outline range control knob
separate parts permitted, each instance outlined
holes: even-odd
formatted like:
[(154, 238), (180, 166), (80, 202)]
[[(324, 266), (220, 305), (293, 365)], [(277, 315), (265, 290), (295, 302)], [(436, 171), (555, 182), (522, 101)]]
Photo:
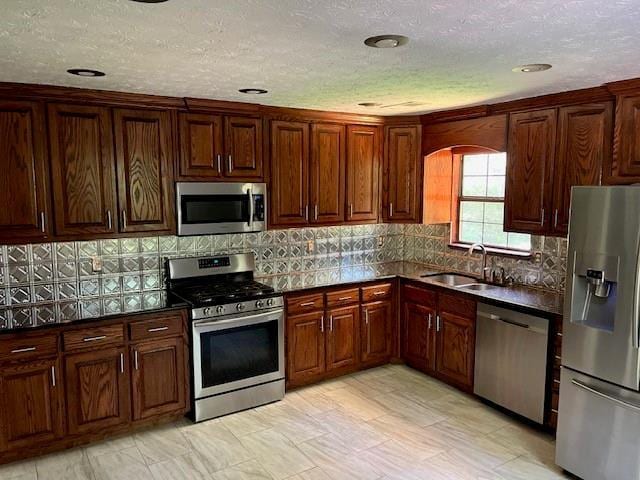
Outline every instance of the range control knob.
[(210, 315), (211, 312), (211, 308), (209, 307), (207, 307), (203, 309), (203, 314), (206, 316)]
[(216, 309), (216, 313), (219, 314), (225, 313), (224, 312), (224, 306), (217, 306)]
[(268, 300), (267, 298), (267, 306), (273, 306), (274, 302), (273, 298), (269, 298)]
[(236, 306), (236, 309), (239, 311), (241, 311), (245, 309), (246, 308), (244, 304), (240, 303), (239, 302)]
[(264, 305), (264, 301), (262, 300), (257, 300), (255, 304), (256, 307), (258, 308), (262, 308)]

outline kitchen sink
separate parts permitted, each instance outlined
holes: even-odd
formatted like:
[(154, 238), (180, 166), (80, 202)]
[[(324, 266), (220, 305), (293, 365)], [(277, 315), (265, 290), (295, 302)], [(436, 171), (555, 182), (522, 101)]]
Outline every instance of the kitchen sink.
[(472, 284), (467, 284), (459, 285), (456, 287), (462, 290), (483, 291), (501, 288), (500, 286), (482, 283), (470, 283)]
[(473, 283), (477, 281), (477, 279), (473, 277), (469, 276), (451, 273), (439, 273), (433, 274), (422, 275), (423, 278), (427, 278), (431, 281), (449, 286), (458, 287), (462, 285), (468, 285)]

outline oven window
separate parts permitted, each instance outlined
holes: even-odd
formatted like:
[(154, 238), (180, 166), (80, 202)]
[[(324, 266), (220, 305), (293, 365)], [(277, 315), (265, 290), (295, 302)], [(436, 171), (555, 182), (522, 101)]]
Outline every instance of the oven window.
[(182, 224), (189, 224), (220, 223), (231, 222), (247, 222), (249, 217), (248, 210), (248, 195), (182, 195), (181, 200)]
[(201, 348), (201, 359), (202, 387), (205, 388), (279, 371), (278, 352), (278, 321), (274, 320), (269, 322), (200, 334)]

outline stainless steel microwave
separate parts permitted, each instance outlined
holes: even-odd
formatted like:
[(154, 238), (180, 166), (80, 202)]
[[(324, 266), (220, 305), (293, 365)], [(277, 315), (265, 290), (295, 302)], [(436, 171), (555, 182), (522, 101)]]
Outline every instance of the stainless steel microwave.
[(225, 183), (203, 182), (178, 182), (176, 188), (177, 203), (178, 231), (178, 236), (258, 232), (266, 229), (266, 183)]

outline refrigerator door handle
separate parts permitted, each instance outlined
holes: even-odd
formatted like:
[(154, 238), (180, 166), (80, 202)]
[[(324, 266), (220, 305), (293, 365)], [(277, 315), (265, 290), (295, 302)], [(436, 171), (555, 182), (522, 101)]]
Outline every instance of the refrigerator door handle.
[[(633, 348), (640, 348), (640, 331), (639, 333), (640, 328), (638, 316), (639, 316), (640, 290), (640, 260), (637, 261), (636, 270), (633, 303), (632, 330), (632, 344)], [(639, 242), (638, 250), (636, 258), (639, 259), (640, 251), (640, 244)]]
[(595, 388), (581, 382), (575, 379), (572, 379), (572, 384), (578, 387), (596, 395), (605, 399), (613, 402), (625, 408), (638, 412), (640, 412), (640, 406), (622, 399), (617, 398), (605, 393), (600, 391)]

